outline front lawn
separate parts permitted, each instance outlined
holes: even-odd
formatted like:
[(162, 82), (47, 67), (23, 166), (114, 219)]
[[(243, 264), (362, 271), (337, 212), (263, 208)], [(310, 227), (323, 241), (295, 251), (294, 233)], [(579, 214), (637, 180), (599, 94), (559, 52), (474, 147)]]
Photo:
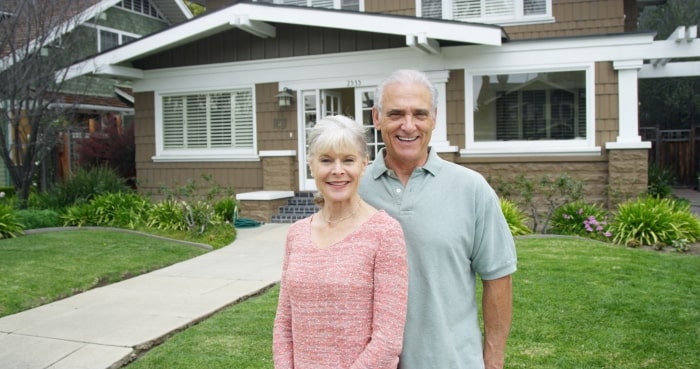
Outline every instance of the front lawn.
[[(552, 237), (548, 238), (523, 238), (516, 241), (519, 258), (519, 270), (514, 276), (514, 320), (507, 353), (506, 367), (530, 369), (595, 368), (625, 369), (650, 368), (700, 368), (700, 257), (695, 255), (664, 253), (628, 248), (581, 239)], [(220, 369), (241, 368), (272, 368), (271, 353), (271, 333), (278, 293), (276, 286), (259, 296), (224, 310), (209, 319), (174, 336), (130, 365), (128, 369), (163, 368), (175, 369), (196, 368)]]
[(8, 315), (39, 306), (96, 287), (118, 281), (164, 267), (206, 253), (204, 249), (170, 240), (161, 239), (115, 230), (84, 230), (60, 231), (26, 235), (20, 237), (0, 240), (0, 316)]

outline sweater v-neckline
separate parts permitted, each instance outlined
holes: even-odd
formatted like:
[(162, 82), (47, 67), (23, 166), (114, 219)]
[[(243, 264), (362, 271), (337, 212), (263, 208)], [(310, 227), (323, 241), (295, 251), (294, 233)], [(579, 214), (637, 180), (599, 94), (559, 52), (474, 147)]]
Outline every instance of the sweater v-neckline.
[(372, 219), (382, 210), (377, 210), (368, 218), (341, 236), (342, 237), (335, 238), (330, 242), (326, 245), (321, 245), (314, 239), (313, 234), (312, 223), (313, 219), (318, 213), (312, 215), (309, 220), (308, 229), (308, 234), (311, 245), (313, 249), (320, 250), (328, 250), (334, 248), (335, 245), (345, 242), (348, 238), (354, 234), (359, 231)]

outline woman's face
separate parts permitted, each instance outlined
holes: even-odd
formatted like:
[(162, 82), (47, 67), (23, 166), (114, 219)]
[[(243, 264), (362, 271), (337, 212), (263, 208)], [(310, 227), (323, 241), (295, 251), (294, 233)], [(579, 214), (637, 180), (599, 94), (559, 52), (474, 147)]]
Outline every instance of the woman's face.
[(326, 202), (340, 202), (349, 201), (354, 198), (358, 191), (360, 180), (368, 163), (367, 156), (357, 149), (346, 147), (326, 152), (319, 153), (313, 157), (309, 164), (310, 170), (315, 182), (317, 188), (323, 196)]

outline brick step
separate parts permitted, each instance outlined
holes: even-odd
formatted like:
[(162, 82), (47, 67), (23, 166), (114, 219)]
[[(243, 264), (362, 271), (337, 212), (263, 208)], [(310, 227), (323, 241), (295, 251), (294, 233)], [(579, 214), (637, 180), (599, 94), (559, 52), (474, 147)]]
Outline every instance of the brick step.
[(318, 211), (318, 207), (314, 205), (284, 205), (279, 208), (278, 214), (312, 214)]
[(271, 216), (271, 223), (293, 223), (298, 220), (303, 219), (309, 216), (310, 215), (304, 214), (276, 214)]
[(271, 216), (270, 223), (292, 223), (298, 220), (311, 216), (318, 211), (318, 207), (314, 204), (313, 200), (314, 192), (297, 192), (294, 197), (287, 200), (287, 205), (280, 206), (277, 213)]

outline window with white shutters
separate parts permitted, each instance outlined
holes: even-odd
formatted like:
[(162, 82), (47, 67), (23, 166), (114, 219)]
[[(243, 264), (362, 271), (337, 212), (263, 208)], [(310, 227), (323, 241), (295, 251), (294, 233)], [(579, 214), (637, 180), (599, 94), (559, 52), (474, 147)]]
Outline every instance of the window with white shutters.
[(162, 146), (164, 151), (173, 150), (247, 149), (254, 149), (254, 134), (252, 90), (246, 89), (227, 92), (204, 93), (162, 96)]
[(457, 20), (473, 22), (498, 23), (525, 22), (548, 17), (551, 17), (551, 0), (419, 0), (420, 17)]
[(359, 11), (363, 10), (363, 4), (364, 0), (252, 0), (255, 2), (272, 3), (276, 4), (300, 6), (313, 7), (336, 9)]

